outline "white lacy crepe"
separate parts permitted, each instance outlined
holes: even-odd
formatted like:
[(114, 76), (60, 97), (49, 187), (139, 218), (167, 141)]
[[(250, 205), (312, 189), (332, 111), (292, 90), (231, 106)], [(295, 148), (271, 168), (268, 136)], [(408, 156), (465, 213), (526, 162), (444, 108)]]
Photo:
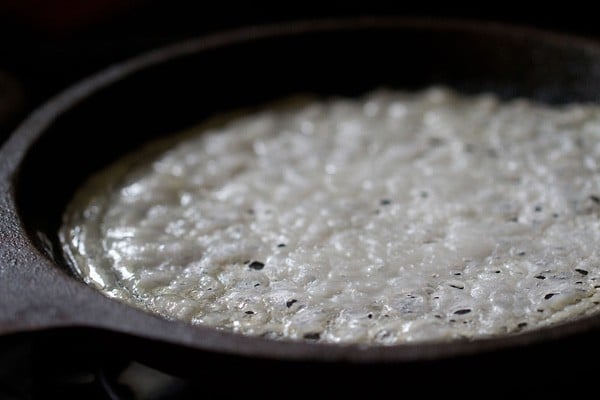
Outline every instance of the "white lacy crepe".
[(169, 318), (270, 338), (315, 340), (332, 343), (394, 344), (417, 341), (488, 337), (532, 329), (598, 311), (600, 290), (600, 107), (591, 105), (545, 106), (522, 100), (504, 102), (491, 95), (466, 96), (438, 87), (414, 93), (379, 90), (357, 99), (316, 100), (262, 110), (198, 129), (180, 142), (151, 157), (133, 156), (91, 180), (68, 208), (60, 235), (67, 253), (81, 277), (107, 295)]

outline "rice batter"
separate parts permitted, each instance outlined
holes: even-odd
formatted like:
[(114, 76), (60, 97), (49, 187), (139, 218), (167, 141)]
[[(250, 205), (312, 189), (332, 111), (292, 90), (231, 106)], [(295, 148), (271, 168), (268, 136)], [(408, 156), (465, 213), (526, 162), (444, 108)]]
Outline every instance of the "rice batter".
[(520, 99), (503, 102), (491, 94), (467, 96), (439, 86), (414, 93), (378, 90), (354, 99), (339, 98), (321, 99), (291, 107), (270, 108), (232, 119), (216, 127), (199, 127), (196, 134), (150, 158), (124, 161), (97, 175), (83, 188), (67, 211), (60, 236), (72, 264), (84, 280), (107, 295), (165, 317), (267, 338), (386, 345), (419, 341), (476, 338), (508, 334), (552, 324), (598, 311), (600, 294), (600, 106), (592, 105), (547, 106)]

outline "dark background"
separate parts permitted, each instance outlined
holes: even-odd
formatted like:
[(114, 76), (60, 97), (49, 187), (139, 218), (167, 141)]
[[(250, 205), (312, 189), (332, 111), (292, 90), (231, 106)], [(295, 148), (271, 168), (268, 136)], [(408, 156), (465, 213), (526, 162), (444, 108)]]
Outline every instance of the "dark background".
[(226, 1), (138, 0), (0, 0), (0, 142), (2, 142), (19, 121), (41, 102), (83, 77), (111, 64), (152, 48), (189, 37), (243, 25), (286, 21), (296, 19), (347, 15), (384, 14), (479, 19), (525, 25), (595, 37), (600, 37), (600, 25), (591, 6), (570, 2), (542, 2), (536, 6), (527, 3), (493, 2), (463, 3), (455, 1), (438, 4), (424, 1), (415, 2), (353, 1), (283, 1), (274, 3), (262, 1), (231, 2)]

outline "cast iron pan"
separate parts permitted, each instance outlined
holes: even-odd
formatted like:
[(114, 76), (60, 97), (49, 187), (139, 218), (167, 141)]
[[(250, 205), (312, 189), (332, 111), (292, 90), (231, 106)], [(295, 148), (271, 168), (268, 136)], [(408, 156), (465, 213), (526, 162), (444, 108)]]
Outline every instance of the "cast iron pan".
[(405, 19), (390, 16), (312, 21), (240, 29), (172, 45), (113, 66), (64, 91), (33, 113), (12, 135), (0, 152), (0, 332), (4, 335), (38, 331), (54, 332), (57, 337), (68, 337), (61, 345), (90, 347), (109, 354), (124, 354), (160, 369), (210, 383), (229, 378), (229, 390), (238, 382), (258, 390), (267, 386), (266, 380), (292, 385), (294, 393), (329, 390), (352, 393), (360, 389), (387, 391), (423, 378), (432, 383), (426, 390), (444, 389), (453, 394), (472, 379), (507, 383), (555, 382), (561, 379), (585, 379), (587, 369), (578, 361), (600, 356), (595, 340), (600, 339), (600, 315), (549, 328), (503, 338), (445, 343), (408, 344), (391, 347), (366, 347), (283, 342), (247, 337), (161, 319), (104, 297), (72, 275), (61, 254), (56, 234), (62, 211), (77, 187), (87, 176), (147, 140), (182, 130), (217, 112), (253, 105), (298, 92), (355, 96), (381, 86), (413, 90), (433, 84), (442, 84), (467, 92), (492, 91), (507, 99), (522, 96), (549, 103), (600, 100), (600, 43), (529, 29), (472, 22)]

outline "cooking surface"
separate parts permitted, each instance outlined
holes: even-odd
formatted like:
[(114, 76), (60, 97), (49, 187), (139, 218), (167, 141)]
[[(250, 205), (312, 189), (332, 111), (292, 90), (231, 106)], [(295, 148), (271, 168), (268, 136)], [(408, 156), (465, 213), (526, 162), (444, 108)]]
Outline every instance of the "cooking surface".
[[(563, 10), (550, 10), (543, 14), (520, 12), (517, 16), (511, 9), (479, 11), (441, 10), (394, 7), (375, 3), (368, 10), (351, 2), (345, 8), (304, 6), (265, 10), (259, 7), (247, 7), (232, 15), (227, 4), (216, 10), (196, 9), (179, 1), (135, 1), (130, 8), (102, 11), (97, 18), (85, 19), (76, 24), (77, 17), (58, 18), (36, 15), (31, 6), (28, 10), (16, 10), (0, 1), (0, 43), (4, 55), (0, 60), (0, 106), (9, 99), (9, 111), (0, 113), (0, 141), (4, 141), (8, 134), (26, 114), (61, 89), (110, 64), (148, 49), (184, 38), (223, 28), (250, 23), (278, 21), (305, 17), (390, 12), (398, 14), (425, 14), (475, 17), (521, 23), (588, 35), (594, 37), (600, 35), (593, 13), (570, 13)], [(41, 332), (37, 334), (15, 335), (0, 338), (0, 399), (54, 398), (59, 395), (63, 398), (112, 399), (116, 398), (141, 399), (187, 398), (205, 392), (206, 388), (147, 367), (125, 357), (117, 349), (100, 352), (89, 345), (87, 335)], [(150, 380), (154, 388), (149, 390)]]

